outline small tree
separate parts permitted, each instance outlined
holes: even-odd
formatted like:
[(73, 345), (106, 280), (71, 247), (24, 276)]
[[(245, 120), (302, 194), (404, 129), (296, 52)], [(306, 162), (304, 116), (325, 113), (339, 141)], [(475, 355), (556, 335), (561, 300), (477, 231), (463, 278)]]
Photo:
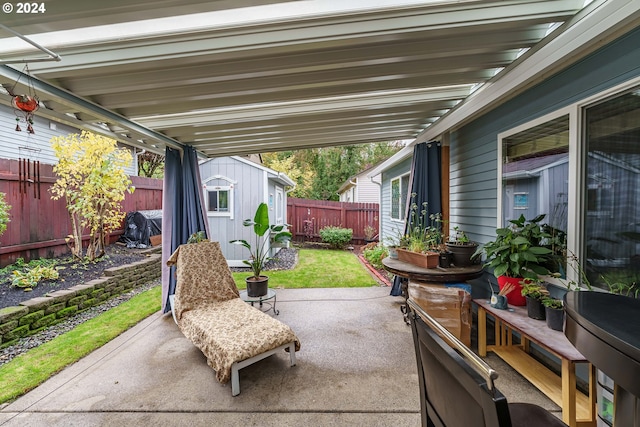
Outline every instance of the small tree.
[(0, 236), (6, 231), (7, 226), (10, 221), (9, 210), (10, 212), (11, 206), (5, 202), (5, 193), (0, 193)]
[(59, 163), (53, 167), (58, 178), (51, 190), (54, 201), (64, 197), (71, 218), (72, 233), (66, 240), (74, 256), (83, 259), (82, 233), (85, 227), (89, 230), (89, 242), (85, 256), (91, 261), (104, 255), (105, 241), (108, 234), (119, 226), (125, 215), (120, 209), (126, 192), (132, 193), (134, 189), (129, 178), (123, 169), (132, 162), (132, 155), (126, 150), (118, 148), (115, 140), (83, 131), (81, 135), (75, 134), (51, 138), (52, 146)]

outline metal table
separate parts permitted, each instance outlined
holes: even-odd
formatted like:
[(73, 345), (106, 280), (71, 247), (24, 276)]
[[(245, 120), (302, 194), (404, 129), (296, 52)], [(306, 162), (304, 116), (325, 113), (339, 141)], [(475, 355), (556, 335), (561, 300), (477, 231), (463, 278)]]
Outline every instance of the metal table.
[[(255, 302), (259, 304), (259, 309), (262, 311), (267, 312), (272, 309), (275, 315), (279, 315), (279, 310), (276, 309), (276, 301), (277, 303), (276, 290), (269, 288), (266, 295), (255, 297), (248, 296), (248, 294), (246, 290), (240, 292), (240, 298), (244, 301), (254, 306)], [(263, 310), (263, 305), (267, 305), (269, 307)]]

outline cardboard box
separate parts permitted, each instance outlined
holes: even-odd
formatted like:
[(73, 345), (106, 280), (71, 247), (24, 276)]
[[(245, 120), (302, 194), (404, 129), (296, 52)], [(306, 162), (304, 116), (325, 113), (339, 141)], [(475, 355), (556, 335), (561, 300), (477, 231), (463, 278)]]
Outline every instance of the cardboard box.
[(440, 284), (433, 284), (409, 281), (408, 289), (409, 297), (414, 301), (432, 317), (467, 346), (471, 347), (471, 327), (472, 323), (471, 302), (471, 295), (464, 290), (457, 288), (448, 288)]
[(162, 242), (162, 235), (153, 235), (155, 236), (150, 236), (150, 240), (151, 246), (156, 246), (161, 244)]

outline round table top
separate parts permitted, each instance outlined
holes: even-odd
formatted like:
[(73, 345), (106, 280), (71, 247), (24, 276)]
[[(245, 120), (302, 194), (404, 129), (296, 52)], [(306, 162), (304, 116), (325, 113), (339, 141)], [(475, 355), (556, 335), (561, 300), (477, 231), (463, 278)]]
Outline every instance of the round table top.
[(248, 302), (260, 302), (268, 300), (274, 298), (276, 295), (276, 291), (273, 289), (269, 288), (266, 295), (259, 296), (255, 297), (248, 296), (248, 294), (246, 290), (240, 291), (240, 297), (243, 301)]
[(413, 280), (436, 283), (461, 282), (478, 278), (482, 276), (483, 272), (483, 266), (479, 264), (466, 267), (457, 267), (443, 268), (439, 267), (431, 268), (424, 268), (393, 258), (387, 257), (382, 260), (383, 267), (388, 271), (394, 275)]

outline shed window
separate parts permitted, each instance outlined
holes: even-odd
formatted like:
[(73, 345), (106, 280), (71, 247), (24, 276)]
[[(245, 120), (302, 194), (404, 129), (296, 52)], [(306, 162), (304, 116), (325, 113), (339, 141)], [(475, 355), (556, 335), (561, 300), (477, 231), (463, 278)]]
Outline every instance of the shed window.
[(232, 187), (228, 186), (207, 186), (205, 189), (205, 198), (207, 205), (207, 212), (209, 216), (231, 216), (232, 208)]

